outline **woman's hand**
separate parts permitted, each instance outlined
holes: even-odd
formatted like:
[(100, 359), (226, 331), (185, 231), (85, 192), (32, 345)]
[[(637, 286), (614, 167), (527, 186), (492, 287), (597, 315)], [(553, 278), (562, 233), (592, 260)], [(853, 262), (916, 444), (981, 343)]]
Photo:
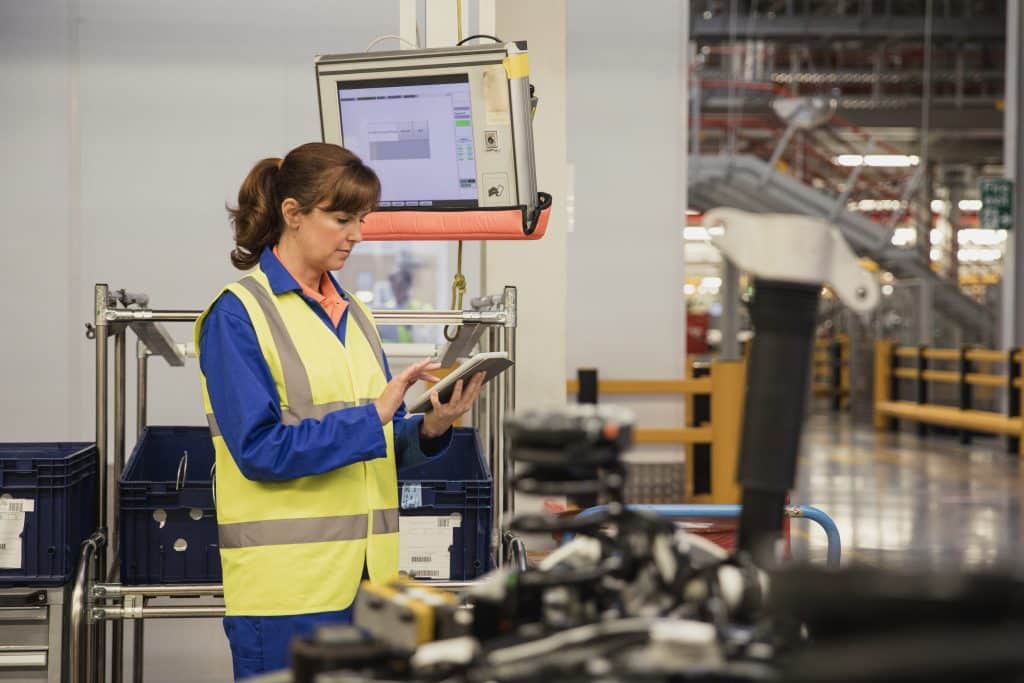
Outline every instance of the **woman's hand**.
[(429, 373), (440, 368), (440, 364), (428, 359), (410, 366), (397, 375), (389, 382), (382, 393), (374, 402), (382, 425), (386, 424), (391, 421), (404, 400), (405, 394), (411, 386), (420, 381), (435, 383), (438, 379)]
[(432, 392), (430, 398), (434, 410), (424, 416), (420, 431), (422, 437), (430, 439), (439, 437), (446, 433), (456, 421), (471, 409), (479, 396), (485, 377), (485, 373), (479, 372), (474, 375), (464, 389), (463, 380), (459, 380), (455, 386), (450, 401), (446, 404), (441, 403), (437, 392)]

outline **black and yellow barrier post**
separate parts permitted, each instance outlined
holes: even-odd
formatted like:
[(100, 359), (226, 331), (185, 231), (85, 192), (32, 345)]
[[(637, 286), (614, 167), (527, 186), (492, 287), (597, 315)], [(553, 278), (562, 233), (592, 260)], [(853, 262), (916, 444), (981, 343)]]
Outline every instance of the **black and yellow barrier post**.
[(881, 405), (894, 399), (892, 370), (894, 361), (893, 350), (893, 342), (886, 340), (879, 340), (875, 346), (874, 369), (874, 424), (877, 430), (892, 430), (895, 421), (879, 409)]
[[(976, 348), (942, 349), (923, 347), (898, 347), (889, 341), (879, 340), (875, 347), (874, 425), (879, 430), (896, 430), (899, 420), (913, 421), (919, 434), (926, 433), (927, 426), (931, 425), (959, 431), (960, 441), (967, 444), (976, 433), (1008, 437), (1008, 450), (1024, 457), (1024, 418), (1022, 414), (1024, 385), (1021, 348), (1006, 352)], [(975, 408), (976, 387), (991, 389), (1006, 388), (1006, 413)], [(956, 405), (930, 403), (928, 383), (956, 384), (958, 388)], [(911, 400), (899, 400), (899, 380), (913, 380), (917, 389)], [(957, 362), (957, 370), (941, 370), (928, 368), (928, 360)], [(992, 364), (1003, 364), (1007, 368), (1002, 374), (991, 371)], [(900, 366), (897, 359), (913, 359), (913, 366)]]

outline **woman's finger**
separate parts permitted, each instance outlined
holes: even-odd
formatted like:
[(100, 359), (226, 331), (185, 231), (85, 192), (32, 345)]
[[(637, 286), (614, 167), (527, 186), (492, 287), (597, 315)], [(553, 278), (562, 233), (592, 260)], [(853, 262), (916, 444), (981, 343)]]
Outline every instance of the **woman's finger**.
[(485, 377), (484, 373), (477, 373), (479, 374), (475, 377), (471, 386), (472, 392), (471, 390), (470, 403), (471, 405), (475, 403), (479, 397), (484, 383)]
[(462, 379), (461, 379), (456, 382), (452, 395), (449, 401), (449, 405), (455, 406), (459, 405), (462, 396), (464, 383)]
[(482, 387), (485, 377), (485, 373), (476, 373), (469, 382), (462, 396), (458, 407), (461, 415), (467, 412), (472, 408), (478, 397)]
[(440, 381), (437, 377), (426, 371), (419, 375), (418, 380), (425, 382), (429, 384), (435, 384)]
[(435, 391), (430, 393), (430, 400), (435, 412), (440, 416), (443, 410), (438, 393)]

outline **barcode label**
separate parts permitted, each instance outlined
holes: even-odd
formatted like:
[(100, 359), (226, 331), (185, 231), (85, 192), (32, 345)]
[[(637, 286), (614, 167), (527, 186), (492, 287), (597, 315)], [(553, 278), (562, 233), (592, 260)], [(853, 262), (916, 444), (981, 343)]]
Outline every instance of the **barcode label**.
[(21, 536), (24, 530), (27, 514), (35, 512), (35, 500), (26, 498), (16, 499), (7, 494), (3, 494), (0, 498), (0, 569), (21, 569), (23, 565)]
[(454, 529), (459, 527), (462, 521), (460, 515), (431, 516), (403, 515), (399, 546), (399, 569), (414, 577), (448, 579), (451, 575), (451, 548), (453, 543)]
[(35, 501), (32, 499), (15, 499), (10, 497), (6, 495), (0, 498), (0, 512), (4, 513), (21, 514), (35, 511)]

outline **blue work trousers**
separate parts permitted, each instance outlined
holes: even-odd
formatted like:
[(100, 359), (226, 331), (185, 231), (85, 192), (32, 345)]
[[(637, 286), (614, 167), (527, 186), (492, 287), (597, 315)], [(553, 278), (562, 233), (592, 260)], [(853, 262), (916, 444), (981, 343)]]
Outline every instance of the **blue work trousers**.
[(224, 617), (223, 626), (230, 644), (235, 681), (240, 681), (261, 674), (290, 668), (290, 643), (294, 637), (309, 637), (319, 625), (352, 623), (352, 607), (345, 610), (299, 615), (264, 617), (234, 616)]

